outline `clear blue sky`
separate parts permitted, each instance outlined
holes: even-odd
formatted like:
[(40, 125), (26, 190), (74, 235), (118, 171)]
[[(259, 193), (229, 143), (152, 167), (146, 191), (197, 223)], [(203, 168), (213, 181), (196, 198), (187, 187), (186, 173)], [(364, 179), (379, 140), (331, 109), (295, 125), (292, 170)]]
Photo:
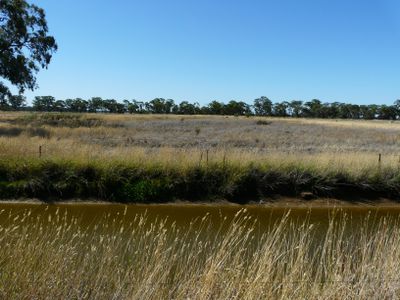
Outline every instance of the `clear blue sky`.
[(88, 98), (94, 96), (100, 96), (104, 98), (149, 100), (156, 97), (171, 98), (178, 102), (185, 100), (197, 101), (203, 104), (215, 99), (226, 102), (232, 99), (252, 102), (254, 98), (264, 95), (275, 101), (317, 98), (328, 102), (339, 101), (357, 103), (390, 104), (400, 96), (400, 2), (395, 0), (278, 0), (272, 1), (196, 0), (143, 0), (139, 1), (117, 0), (113, 1), (95, 0), (37, 0), (32, 2), (45, 9), (50, 30), (57, 40), (59, 48), (48, 70), (42, 70), (38, 76), (39, 90), (26, 93), (29, 100), (35, 95), (52, 95), (60, 99), (76, 97)]

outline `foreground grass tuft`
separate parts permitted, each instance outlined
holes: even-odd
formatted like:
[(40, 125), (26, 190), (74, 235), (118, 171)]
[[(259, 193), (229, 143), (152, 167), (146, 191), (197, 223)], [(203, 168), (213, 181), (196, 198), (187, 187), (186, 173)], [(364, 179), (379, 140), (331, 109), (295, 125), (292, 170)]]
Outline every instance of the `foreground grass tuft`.
[(119, 218), (107, 216), (96, 220), (86, 227), (80, 224), (78, 219), (58, 211), (48, 215), (35, 215), (29, 210), (16, 214), (9, 214), (2, 210), (0, 225), (0, 297), (6, 299), (230, 299), (343, 299), (398, 298), (400, 294), (400, 232), (397, 220), (382, 219), (373, 227), (367, 225), (372, 221), (367, 217), (364, 225), (355, 230), (347, 231), (349, 225), (347, 217), (333, 217), (326, 228), (317, 230), (306, 221), (289, 221), (287, 216), (266, 228), (258, 228), (255, 220), (240, 211), (233, 220), (224, 222), (219, 229), (206, 217), (182, 227), (163, 219), (149, 222), (145, 215), (138, 215), (128, 223), (121, 214)]

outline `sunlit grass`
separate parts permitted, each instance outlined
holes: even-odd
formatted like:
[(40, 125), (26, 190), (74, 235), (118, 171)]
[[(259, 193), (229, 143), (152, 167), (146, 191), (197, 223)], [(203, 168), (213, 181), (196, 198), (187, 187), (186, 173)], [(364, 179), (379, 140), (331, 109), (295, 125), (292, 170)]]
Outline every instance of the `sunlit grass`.
[(286, 217), (264, 228), (256, 227), (257, 222), (242, 211), (231, 221), (221, 219), (221, 224), (212, 223), (206, 216), (182, 227), (162, 219), (150, 222), (145, 215), (138, 215), (130, 222), (125, 221), (123, 214), (116, 218), (109, 215), (97, 220), (88, 226), (81, 225), (78, 218), (62, 213), (37, 215), (27, 211), (15, 214), (1, 213), (0, 232), (0, 294), (1, 298), (36, 299), (73, 299), (77, 298), (106, 299), (261, 299), (365, 299), (378, 296), (382, 298), (398, 298), (400, 291), (400, 276), (398, 270), (400, 266), (400, 232), (397, 220), (381, 219), (371, 228), (372, 218), (366, 218), (357, 230), (348, 225), (349, 219), (341, 214), (333, 214), (328, 226), (319, 228), (305, 220), (296, 222)]
[(0, 190), (4, 198), (14, 197), (65, 198), (71, 197), (88, 198), (128, 202), (145, 201), (142, 197), (149, 196), (148, 201), (168, 201), (185, 197), (192, 197), (197, 199), (224, 198), (237, 200), (241, 197), (257, 200), (276, 195), (298, 196), (303, 192), (311, 192), (317, 196), (330, 197), (343, 197), (338, 190), (347, 188), (350, 196), (365, 196), (397, 198), (400, 187), (400, 137), (397, 132), (399, 125), (395, 122), (379, 121), (357, 121), (209, 116), (125, 115), (93, 114), (44, 114), (8, 113), (0, 116)]
[(86, 162), (96, 160), (120, 161), (145, 164), (160, 163), (167, 165), (185, 166), (202, 165), (209, 163), (225, 162), (237, 165), (246, 165), (251, 164), (281, 166), (296, 164), (322, 169), (343, 170), (356, 173), (365, 169), (381, 167), (390, 167), (395, 169), (400, 167), (400, 155), (394, 154), (383, 154), (379, 163), (379, 153), (357, 152), (353, 153), (343, 152), (330, 152), (329, 149), (320, 153), (298, 153), (294, 151), (285, 153), (273, 152), (266, 153), (255, 149), (243, 149), (237, 148), (229, 149), (219, 148), (209, 149), (196, 147), (192, 148), (159, 147), (155, 148), (135, 146), (128, 147), (122, 146), (105, 147), (97, 144), (84, 144), (72, 139), (45, 139), (37, 137), (25, 137), (12, 138), (0, 137), (0, 158), (4, 159), (21, 158), (30, 158), (35, 159), (39, 158), (39, 147), (41, 146), (41, 159), (62, 159), (80, 162)]

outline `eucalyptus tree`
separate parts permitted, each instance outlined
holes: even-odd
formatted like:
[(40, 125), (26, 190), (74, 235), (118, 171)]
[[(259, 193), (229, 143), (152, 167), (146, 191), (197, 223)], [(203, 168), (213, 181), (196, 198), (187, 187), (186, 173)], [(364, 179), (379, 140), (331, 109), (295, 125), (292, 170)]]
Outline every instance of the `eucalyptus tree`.
[(158, 98), (156, 98), (146, 103), (145, 105), (148, 112), (158, 114), (167, 114), (171, 113), (174, 106), (175, 105), (174, 100), (170, 99)]
[(288, 105), (289, 114), (293, 117), (300, 117), (302, 112), (303, 106), (302, 108), (303, 103), (302, 101), (296, 100), (292, 100)]
[(104, 104), (104, 100), (100, 97), (92, 97), (88, 102), (88, 111), (91, 112), (95, 112), (93, 113), (99, 112), (103, 112), (105, 111)]
[(207, 109), (204, 110), (206, 114), (207, 113), (215, 115), (223, 115), (225, 111), (224, 110), (225, 104), (216, 100), (215, 100), (208, 104)]
[(55, 109), (55, 105), (56, 101), (54, 97), (52, 96), (36, 96), (33, 101), (33, 109), (36, 111), (47, 111), (47, 112), (56, 110)]
[(280, 102), (274, 103), (273, 108), (273, 115), (276, 116), (280, 117), (284, 117), (288, 116), (288, 111), (289, 103), (286, 101), (282, 101), (284, 102)]
[(12, 95), (8, 97), (8, 103), (11, 109), (16, 110), (17, 110), (25, 106), (26, 104), (26, 97), (22, 95)]
[(251, 110), (249, 105), (246, 103), (242, 101), (238, 101), (232, 100), (225, 105), (224, 106), (223, 110), (224, 114), (229, 115), (249, 115), (251, 114)]
[(268, 98), (264, 96), (260, 96), (262, 97), (255, 99), (253, 104), (255, 115), (260, 116), (271, 116), (272, 114), (272, 109), (273, 105), (271, 100)]
[[(18, 89), (21, 95), (26, 89), (33, 90), (37, 88), (36, 77), (37, 72), (42, 68), (47, 68), (51, 60), (53, 54), (57, 49), (57, 45), (53, 36), (48, 35), (48, 27), (44, 10), (35, 5), (23, 0), (0, 0), (0, 77), (7, 81)], [(4, 81), (0, 81), (0, 94), (2, 99), (11, 97), (11, 93)]]
[(304, 115), (307, 117), (317, 118), (320, 117), (322, 106), (322, 104), (320, 100), (316, 99), (312, 99), (311, 101), (304, 103), (304, 107), (303, 112), (304, 110)]
[(76, 112), (87, 112), (88, 108), (88, 101), (85, 100), (80, 98), (75, 98), (77, 99), (66, 99), (65, 102), (65, 108), (67, 111)]
[(182, 101), (177, 107), (177, 113), (180, 114), (192, 115), (200, 113), (199, 103), (190, 103), (187, 101)]

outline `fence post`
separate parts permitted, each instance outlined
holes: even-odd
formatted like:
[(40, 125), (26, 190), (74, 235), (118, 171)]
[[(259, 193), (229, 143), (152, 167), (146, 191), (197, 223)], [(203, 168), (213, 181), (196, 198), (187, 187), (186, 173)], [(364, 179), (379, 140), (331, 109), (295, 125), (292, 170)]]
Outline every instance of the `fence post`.
[(378, 160), (379, 165), (381, 162), (381, 153), (379, 153)]
[(39, 155), (39, 158), (41, 158), (42, 154), (42, 147), (40, 144), (39, 149), (39, 153), (38, 151)]
[(201, 164), (203, 157), (203, 152), (202, 150), (200, 154), (199, 167), (201, 166)]
[(207, 149), (206, 152), (206, 163), (208, 167), (209, 157), (209, 149)]

